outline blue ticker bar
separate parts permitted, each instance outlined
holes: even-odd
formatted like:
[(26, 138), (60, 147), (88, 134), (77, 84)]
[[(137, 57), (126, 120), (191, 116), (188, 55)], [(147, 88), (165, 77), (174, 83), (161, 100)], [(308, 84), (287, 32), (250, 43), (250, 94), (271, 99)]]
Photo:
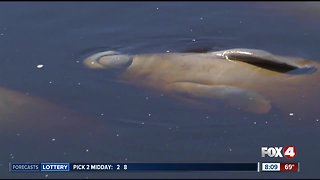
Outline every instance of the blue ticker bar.
[(258, 163), (121, 163), (115, 164), (117, 163), (112, 163), (108, 164), (104, 163), (97, 164), (97, 163), (80, 164), (74, 163), (70, 163), (71, 168), (69, 169), (72, 171), (253, 171), (258, 172)]
[(151, 163), (136, 163), (134, 164), (130, 164), (128, 165), (128, 169), (133, 170), (164, 171), (257, 171), (257, 163), (155, 163), (157, 164)]
[(247, 171), (258, 172), (258, 163), (9, 163), (9, 171), (14, 172), (36, 172), (34, 171), (43, 172), (77, 172), (84, 171), (117, 172), (148, 171)]

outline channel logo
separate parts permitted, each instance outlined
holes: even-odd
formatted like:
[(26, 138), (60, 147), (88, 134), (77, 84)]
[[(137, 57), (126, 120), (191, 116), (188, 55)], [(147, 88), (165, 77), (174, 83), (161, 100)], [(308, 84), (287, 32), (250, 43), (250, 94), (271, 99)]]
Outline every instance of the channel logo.
[(277, 158), (287, 157), (285, 158), (291, 159), (295, 157), (297, 152), (296, 153), (296, 148), (293, 146), (287, 146), (285, 147), (261, 147), (261, 157), (266, 157)]

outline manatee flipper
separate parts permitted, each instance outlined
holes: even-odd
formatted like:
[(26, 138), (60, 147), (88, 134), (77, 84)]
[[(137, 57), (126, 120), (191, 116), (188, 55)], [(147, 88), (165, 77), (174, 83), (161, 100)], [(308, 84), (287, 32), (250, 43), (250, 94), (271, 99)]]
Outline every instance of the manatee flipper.
[(232, 107), (255, 113), (267, 113), (271, 108), (270, 102), (265, 98), (257, 93), (253, 91), (232, 86), (224, 85), (207, 85), (190, 82), (177, 82), (166, 85), (166, 89), (173, 92), (177, 95), (183, 96), (189, 98), (194, 99), (206, 104), (214, 104), (215, 101), (224, 103)]
[(225, 51), (211, 52), (216, 55), (220, 56), (227, 60), (240, 61), (246, 63), (266, 69), (282, 73), (300, 74), (312, 73), (316, 71), (316, 67), (312, 63), (312, 62), (301, 58), (281, 56), (272, 54), (268, 52), (262, 50), (252, 49), (230, 49)]

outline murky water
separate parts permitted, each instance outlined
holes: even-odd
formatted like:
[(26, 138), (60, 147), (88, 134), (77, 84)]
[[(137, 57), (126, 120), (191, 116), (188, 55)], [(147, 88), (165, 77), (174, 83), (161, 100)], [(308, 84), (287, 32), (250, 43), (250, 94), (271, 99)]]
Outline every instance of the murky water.
[[(110, 49), (132, 54), (139, 53), (178, 52), (190, 49), (208, 48), (212, 50), (220, 50), (240, 47), (261, 49), (278, 54), (298, 56), (318, 61), (320, 56), (318, 44), (320, 40), (318, 20), (320, 16), (320, 3), (224, 3), (204, 2), (200, 3), (188, 2), (141, 2), (131, 3), (83, 2), (79, 3), (65, 2), (57, 3), (41, 2), (2, 2), (0, 6), (0, 51), (1, 75), (0, 86), (10, 91), (0, 90), (5, 100), (1, 105), (0, 126), (0, 178), (88, 178), (107, 178), (134, 177), (145, 178), (156, 177), (213, 178), (217, 177), (278, 178), (319, 178), (317, 167), (320, 145), (317, 141), (320, 137), (319, 129), (320, 125), (319, 119), (312, 119), (296, 125), (282, 119), (279, 111), (266, 115), (235, 114), (225, 113), (214, 113), (181, 105), (163, 95), (112, 81), (112, 74), (102, 71), (87, 70), (82, 63), (83, 59), (93, 53)], [(297, 155), (294, 161), (301, 163), (301, 173), (225, 173), (221, 172), (191, 173), (41, 173), (9, 173), (8, 162), (175, 162), (237, 162), (288, 161), (280, 158), (261, 158), (260, 150), (261, 146), (285, 146), (294, 145), (297, 149)], [(21, 108), (14, 108), (15, 112), (6, 103), (19, 98), (31, 103)], [(318, 103), (320, 96), (313, 99)], [(42, 99), (33, 100), (35, 96)], [(43, 64), (42, 68), (36, 67)]]

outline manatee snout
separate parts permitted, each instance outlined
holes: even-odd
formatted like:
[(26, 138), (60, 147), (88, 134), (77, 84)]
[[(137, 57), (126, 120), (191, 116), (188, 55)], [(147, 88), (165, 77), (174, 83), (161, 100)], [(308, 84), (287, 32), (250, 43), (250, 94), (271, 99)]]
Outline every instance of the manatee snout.
[(129, 55), (121, 54), (117, 52), (113, 51), (104, 51), (106, 52), (102, 52), (94, 54), (86, 58), (83, 63), (84, 63), (85, 66), (92, 69), (125, 69), (131, 65), (133, 61), (133, 57)]

